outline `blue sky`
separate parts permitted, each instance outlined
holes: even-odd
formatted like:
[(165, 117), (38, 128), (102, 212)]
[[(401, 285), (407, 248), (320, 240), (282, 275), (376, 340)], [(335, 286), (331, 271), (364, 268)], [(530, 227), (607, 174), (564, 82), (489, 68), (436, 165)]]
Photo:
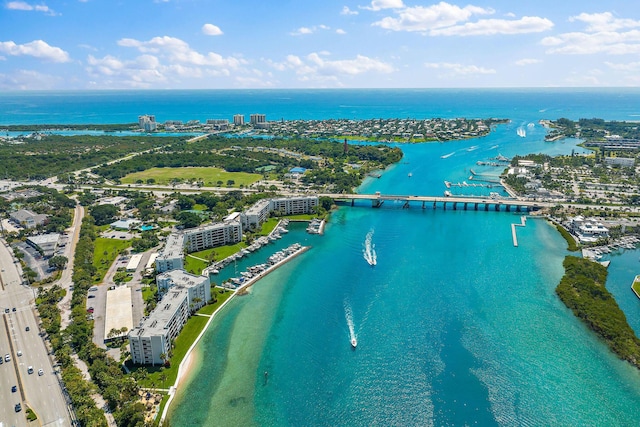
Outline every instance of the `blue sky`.
[(549, 0), (430, 1), (410, 0), (273, 0), (41, 0), (0, 1), (0, 90), (171, 89), (300, 88), (326, 88), (551, 87), (558, 86), (577, 87), (640, 86), (640, 9), (635, 1)]

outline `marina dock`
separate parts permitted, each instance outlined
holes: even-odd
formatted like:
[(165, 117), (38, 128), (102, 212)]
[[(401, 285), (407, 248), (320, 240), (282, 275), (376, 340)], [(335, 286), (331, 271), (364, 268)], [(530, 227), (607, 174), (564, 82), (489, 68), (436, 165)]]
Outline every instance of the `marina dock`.
[(294, 258), (310, 249), (310, 246), (299, 246), (297, 249), (293, 250), (273, 264), (259, 273), (250, 278), (243, 283), (235, 290), (235, 294), (240, 295), (244, 295), (247, 291), (247, 289), (253, 285), (253, 284), (279, 267)]

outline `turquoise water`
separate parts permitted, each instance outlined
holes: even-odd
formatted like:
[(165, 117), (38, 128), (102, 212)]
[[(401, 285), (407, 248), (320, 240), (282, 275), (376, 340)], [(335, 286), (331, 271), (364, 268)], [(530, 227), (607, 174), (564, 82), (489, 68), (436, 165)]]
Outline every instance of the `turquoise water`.
[[(189, 378), (182, 385), (171, 411), (172, 426), (405, 425), (437, 426), (484, 425), (634, 426), (640, 414), (640, 376), (637, 370), (619, 360), (561, 304), (553, 291), (561, 276), (566, 242), (542, 219), (532, 219), (517, 229), (519, 246), (513, 248), (510, 224), (521, 220), (516, 213), (410, 208), (388, 202), (376, 210), (364, 202), (333, 212), (325, 236), (311, 236), (294, 229), (281, 240), (238, 264), (238, 270), (262, 261), (279, 246), (298, 241), (313, 248), (255, 284), (249, 294), (230, 302), (196, 348), (196, 362)], [(411, 117), (507, 117), (513, 120), (486, 137), (468, 141), (402, 146), (406, 156), (377, 179), (369, 179), (359, 191), (440, 196), (445, 189), (442, 181), (467, 182), (471, 171), (496, 176), (500, 170), (475, 164), (501, 153), (506, 156), (532, 152), (571, 153), (577, 141), (545, 143), (538, 119), (594, 117), (634, 121), (640, 114), (640, 90), (520, 89), (514, 90), (181, 91), (50, 94), (0, 94), (0, 123), (107, 123), (136, 121), (138, 114), (156, 114), (157, 120), (227, 118), (237, 113), (266, 112), (268, 119)], [(612, 255), (608, 284), (635, 330), (640, 331), (640, 302), (628, 289), (638, 266), (638, 250)], [(371, 232), (378, 265), (369, 267), (362, 255), (365, 238)], [(452, 188), (455, 194), (486, 194), (499, 188)], [(350, 348), (349, 321), (358, 337), (357, 351)], [(529, 124), (526, 138), (517, 137), (516, 128)]]
[[(543, 219), (532, 219), (517, 229), (519, 246), (513, 248), (510, 224), (521, 220), (516, 213), (421, 209), (420, 204), (404, 210), (398, 201), (374, 210), (365, 202), (334, 212), (325, 235), (313, 242), (313, 249), (274, 276), (256, 283), (250, 296), (233, 300), (219, 325), (198, 348), (202, 362), (180, 394), (171, 415), (172, 425), (453, 425), (634, 425), (640, 412), (640, 378), (636, 370), (612, 355), (559, 301), (553, 292), (561, 276), (566, 243)], [(542, 143), (543, 130), (536, 125), (523, 140), (516, 136), (514, 122), (479, 140), (438, 144), (402, 146), (406, 157), (377, 179), (371, 179), (360, 188), (362, 193), (442, 194), (444, 178), (453, 182), (468, 179), (470, 168), (483, 173), (500, 173), (474, 164), (499, 152), (508, 156), (524, 152), (568, 153), (578, 149), (574, 140), (559, 144)], [(373, 269), (364, 261), (362, 253), (365, 236), (372, 231), (378, 263)], [(350, 349), (347, 313), (351, 313), (358, 342), (357, 350)], [(637, 298), (631, 298), (627, 291), (620, 296), (638, 323)], [(614, 281), (618, 273), (615, 260), (611, 268)], [(491, 191), (463, 188), (458, 192)]]

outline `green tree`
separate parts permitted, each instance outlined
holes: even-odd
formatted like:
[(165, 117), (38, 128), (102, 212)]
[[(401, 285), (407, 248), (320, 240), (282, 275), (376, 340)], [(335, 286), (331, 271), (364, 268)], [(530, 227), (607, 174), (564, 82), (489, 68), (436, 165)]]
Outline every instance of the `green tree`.
[(56, 255), (49, 259), (48, 262), (49, 267), (55, 268), (57, 270), (63, 270), (68, 261), (67, 257), (59, 255)]
[(119, 212), (119, 210), (116, 206), (105, 204), (101, 205), (94, 206), (90, 208), (90, 215), (95, 219), (95, 224), (99, 226), (108, 224), (114, 221), (116, 216)]

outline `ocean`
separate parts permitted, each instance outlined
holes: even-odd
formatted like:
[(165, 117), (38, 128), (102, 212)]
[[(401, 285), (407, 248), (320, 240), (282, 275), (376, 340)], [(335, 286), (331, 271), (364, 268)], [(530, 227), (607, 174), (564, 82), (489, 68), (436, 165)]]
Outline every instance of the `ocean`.
[[(401, 202), (387, 202), (378, 210), (364, 202), (332, 212), (324, 236), (311, 236), (295, 225), (278, 245), (299, 242), (312, 248), (254, 285), (248, 295), (234, 298), (219, 315), (196, 348), (194, 366), (170, 409), (171, 426), (236, 426), (417, 425), (424, 426), (601, 425), (636, 426), (640, 411), (640, 376), (638, 370), (621, 361), (558, 300), (554, 290), (563, 273), (562, 260), (567, 253), (565, 240), (545, 220), (532, 218), (517, 230), (519, 247), (512, 246), (511, 223), (520, 223), (521, 213), (444, 209), (415, 204), (404, 210)], [(357, 191), (407, 195), (443, 195), (444, 181), (469, 183), (472, 169), (490, 182), (499, 169), (475, 164), (500, 154), (507, 156), (530, 153), (565, 154), (582, 151), (575, 140), (544, 142), (545, 130), (537, 123), (541, 119), (597, 117), (613, 120), (636, 120), (640, 115), (640, 89), (582, 89), (426, 90), (378, 90), (160, 91), (0, 94), (0, 125), (23, 123), (110, 123), (135, 122), (140, 114), (156, 114), (157, 120), (230, 118), (235, 114), (265, 113), (268, 119), (491, 117), (512, 119), (485, 137), (471, 140), (401, 146), (406, 156), (377, 178), (368, 178)], [(640, 331), (640, 302), (628, 288), (640, 268), (637, 249), (613, 254), (607, 283), (636, 332)], [(239, 263), (238, 269), (260, 262), (277, 246), (268, 246)], [(498, 188), (453, 187), (453, 194), (486, 194)], [(378, 262), (372, 268), (364, 257), (367, 241)], [(357, 336), (357, 350), (350, 348), (351, 333)], [(517, 136), (517, 128), (526, 128), (526, 137)]]

